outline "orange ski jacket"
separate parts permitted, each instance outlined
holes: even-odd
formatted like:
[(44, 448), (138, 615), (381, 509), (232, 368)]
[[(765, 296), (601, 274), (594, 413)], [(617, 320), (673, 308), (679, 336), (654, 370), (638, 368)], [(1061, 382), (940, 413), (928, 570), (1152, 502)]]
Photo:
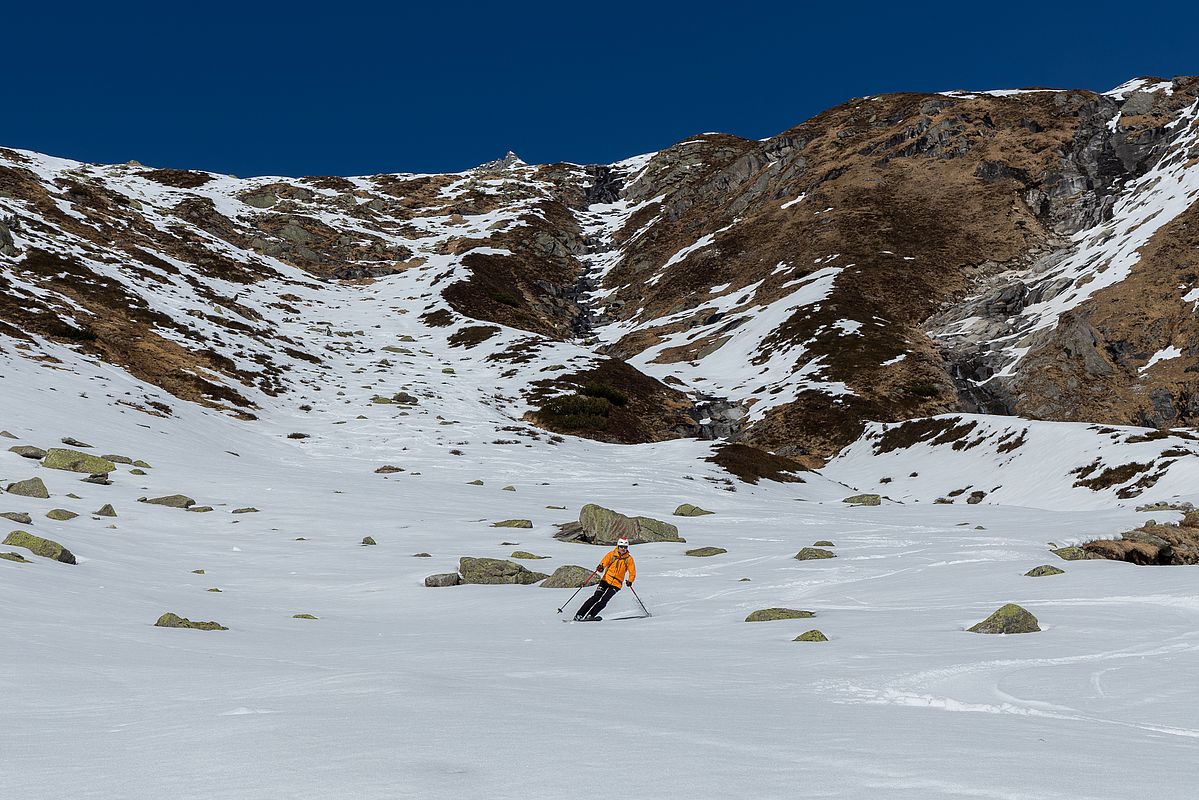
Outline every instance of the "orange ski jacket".
[(635, 563), (630, 553), (620, 554), (616, 548), (604, 557), (599, 566), (602, 571), (602, 580), (612, 586), (619, 588), (623, 585), (626, 575), (629, 582), (635, 581), (636, 573)]

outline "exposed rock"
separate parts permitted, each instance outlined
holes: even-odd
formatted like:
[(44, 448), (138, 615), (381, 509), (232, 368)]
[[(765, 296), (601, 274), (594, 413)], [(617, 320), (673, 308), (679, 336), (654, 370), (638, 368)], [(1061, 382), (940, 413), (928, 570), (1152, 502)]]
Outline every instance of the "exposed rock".
[(46, 457), (46, 450), (32, 446), (22, 445), (10, 447), (9, 451), (17, 454), (23, 457), (38, 460)]
[(12, 439), (16, 439), (20, 438), (10, 432), (6, 430), (0, 430), (0, 437)]
[(881, 504), (881, 496), (876, 494), (860, 494), (844, 498), (842, 502), (850, 505), (873, 506), (877, 506)]
[(796, 637), (793, 641), (814, 642), (827, 642), (828, 640), (826, 636), (818, 629), (812, 629)]
[(786, 608), (773, 607), (754, 611), (747, 616), (744, 621), (749, 622), (774, 621), (788, 619), (811, 618), (815, 616), (815, 612)]
[(565, 525), (555, 537), (567, 541), (576, 541), (606, 545), (614, 544), (619, 537), (627, 538), (633, 544), (662, 541), (686, 542), (679, 536), (677, 526), (647, 517), (631, 517), (594, 504), (587, 504), (581, 507), (578, 524)]
[(140, 469), (135, 468), (128, 471), (130, 475), (143, 476), (147, 474), (147, 473)]
[(1015, 634), (1041, 631), (1035, 616), (1018, 605), (1009, 603), (1003, 606), (983, 621), (969, 628), (969, 632), (988, 634)]
[(548, 577), (546, 574), (529, 571), (523, 566), (511, 561), (497, 559), (462, 557), (459, 569), (463, 583), (480, 584), (515, 584), (526, 585), (535, 583)]
[(32, 524), (32, 518), (28, 513), (22, 512), (0, 512), (0, 517), (8, 519), (17, 523), (27, 525)]
[(459, 585), (462, 581), (460, 575), (456, 572), (452, 573), (446, 573), (431, 575), (424, 579), (424, 585), (427, 587), (443, 587)]
[(111, 485), (113, 482), (108, 477), (107, 473), (98, 473), (87, 476), (80, 481), (98, 485)]
[(317, 617), (311, 614), (305, 613), (299, 613), (292, 616), (293, 619), (315, 620), (319, 619)]
[(813, 547), (804, 547), (793, 557), (798, 560), (812, 560), (834, 558), (836, 553), (824, 549)]
[(378, 544), (371, 536), (366, 536), (362, 539), (361, 544), (363, 546), (370, 546)]
[(133, 465), (133, 459), (124, 455), (114, 454), (105, 454), (100, 457), (116, 464)]
[(138, 502), (160, 505), (176, 508), (187, 509), (194, 505), (196, 501), (189, 497), (179, 494), (150, 498), (139, 498)]
[(209, 631), (222, 630), (228, 630), (228, 628), (214, 621), (192, 621), (186, 618), (183, 618), (171, 612), (167, 612), (158, 619), (155, 624), (156, 627), (172, 628), (185, 628)]
[(1076, 546), (1069, 546), (1051, 550), (1055, 555), (1064, 560), (1070, 561), (1087, 559), (1086, 551), (1082, 547)]
[(1064, 574), (1065, 571), (1051, 565), (1042, 565), (1036, 567), (1025, 573), (1025, 576), (1032, 577), (1038, 577)]
[(189, 512), (198, 513), (204, 513), (211, 512), (215, 509), (210, 506), (192, 506), (185, 509)]
[(66, 509), (53, 509), (46, 513), (47, 518), (57, 521), (68, 521), (77, 517), (79, 515)]
[(714, 512), (709, 511), (689, 503), (680, 505), (674, 510), (673, 515), (678, 516), (695, 516), (712, 515)]
[(58, 448), (49, 448), (41, 466), (48, 468), (92, 474), (105, 474), (116, 470), (115, 464), (109, 460), (70, 449)]
[(528, 560), (540, 560), (550, 558), (547, 556), (541, 556), (525, 551), (515, 551), (510, 554), (510, 558), (514, 558)]
[(60, 440), (61, 443), (73, 448), (78, 447), (87, 449), (92, 447), (91, 445), (70, 437), (65, 437)]
[(471, 485), (480, 486), (484, 485), (484, 481), (478, 479), (467, 482), (467, 485)]
[(206, 574), (206, 570), (202, 569), (196, 569), (191, 571), (193, 574), (197, 574), (201, 575)]
[(2, 552), (0, 555), (0, 559), (22, 563), (33, 563), (26, 559), (18, 553), (14, 552)]
[(392, 474), (406, 471), (403, 469), (405, 468), (391, 465), (383, 465), (373, 471), (377, 474)]
[(235, 509), (230, 513), (234, 514), (259, 513), (259, 509), (252, 507), (244, 507), (242, 508)]
[(431, 557), (431, 554), (426, 552), (419, 552), (412, 555), (414, 556), (412, 557), (427, 558)]
[(598, 576), (593, 574), (594, 570), (575, 565), (566, 565), (556, 569), (553, 574), (540, 585), (544, 588), (564, 588), (573, 589), (597, 584), (599, 580)]
[(145, 469), (152, 469), (151, 465), (142, 460), (136, 460), (133, 462), (133, 466), (138, 468)]
[(492, 523), (490, 527), (497, 528), (532, 528), (533, 526), (532, 521), (525, 519), (510, 519)]
[(28, 549), (36, 555), (68, 564), (76, 565), (76, 558), (71, 552), (57, 542), (39, 537), (24, 531), (11, 531), (1, 544)]
[(207, 592), (214, 593), (221, 593), (222, 591), (221, 589), (214, 587), (206, 589)]
[(37, 477), (9, 484), (6, 488), (7, 493), (23, 496), (42, 499), (48, 499), (50, 496), (46, 487), (42, 480)]
[(727, 553), (728, 551), (724, 548), (708, 546), (689, 550), (683, 554), (687, 556), (700, 557), (708, 557)]
[(835, 546), (833, 542), (826, 540), (821, 540), (814, 542), (813, 547), (831, 547)]
[(509, 485), (502, 487), (503, 492), (504, 491), (511, 491), (513, 492), (517, 491), (516, 487), (513, 485)]

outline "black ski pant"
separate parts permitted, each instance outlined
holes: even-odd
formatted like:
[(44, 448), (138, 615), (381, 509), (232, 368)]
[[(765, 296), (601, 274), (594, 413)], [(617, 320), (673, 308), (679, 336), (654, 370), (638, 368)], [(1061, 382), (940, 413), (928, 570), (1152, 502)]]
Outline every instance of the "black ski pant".
[(614, 595), (621, 587), (613, 586), (605, 581), (601, 581), (593, 595), (584, 602), (575, 617), (586, 617), (598, 615)]

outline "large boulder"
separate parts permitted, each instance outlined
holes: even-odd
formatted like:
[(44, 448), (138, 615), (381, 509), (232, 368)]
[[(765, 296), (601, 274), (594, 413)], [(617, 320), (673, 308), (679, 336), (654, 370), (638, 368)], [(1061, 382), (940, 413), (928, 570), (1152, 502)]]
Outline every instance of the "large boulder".
[(818, 629), (812, 629), (797, 636), (793, 641), (814, 642), (827, 642), (828, 640), (826, 636)]
[(542, 588), (557, 588), (576, 589), (586, 585), (596, 585), (599, 581), (598, 575), (594, 574), (594, 570), (575, 565), (565, 565), (555, 570), (553, 574), (541, 584)]
[(459, 585), (462, 581), (459, 573), (446, 573), (431, 575), (424, 579), (424, 585), (427, 587), (443, 587)]
[(50, 495), (43, 481), (37, 477), (9, 484), (5, 489), (9, 493), (29, 497), (43, 499), (48, 499)]
[(836, 557), (834, 552), (824, 549), (815, 547), (804, 547), (793, 557), (798, 560), (812, 560), (833, 558)]
[(36, 555), (68, 564), (76, 564), (76, 558), (70, 551), (57, 542), (39, 537), (24, 531), (17, 530), (9, 533), (2, 544), (10, 546), (21, 547), (29, 550)]
[(986, 619), (969, 628), (969, 632), (988, 634), (1014, 634), (1036, 632), (1041, 631), (1036, 617), (1026, 610), (1018, 605), (1009, 603), (997, 610)]
[(116, 468), (115, 464), (109, 460), (75, 450), (63, 448), (49, 448), (42, 462), (42, 466), (47, 468), (92, 474), (113, 472)]
[(164, 496), (153, 498), (139, 498), (139, 502), (161, 505), (176, 508), (189, 508), (194, 505), (196, 501), (189, 497), (179, 494)]
[(679, 536), (677, 526), (647, 517), (630, 517), (615, 511), (593, 504), (586, 504), (581, 508), (578, 523), (567, 525), (554, 537), (569, 541), (578, 541), (602, 545), (613, 545), (620, 538), (628, 538), (632, 544), (663, 541), (686, 542)]
[(171, 612), (167, 612), (158, 619), (155, 624), (156, 627), (172, 628), (185, 628), (210, 631), (215, 630), (228, 630), (228, 628), (214, 621), (192, 621), (186, 618), (183, 618)]
[(689, 503), (685, 503), (680, 505), (674, 510), (673, 515), (678, 516), (696, 516), (711, 515), (715, 512), (708, 511), (695, 505)]
[(476, 584), (508, 584), (529, 585), (545, 579), (548, 575), (528, 570), (523, 566), (514, 562), (502, 559), (462, 557), (460, 561), (460, 572), (463, 583)]
[(27, 525), (32, 524), (32, 518), (28, 513), (22, 512), (0, 512), (0, 517), (22, 524)]
[(43, 449), (32, 446), (24, 445), (9, 447), (9, 451), (26, 458), (40, 460), (46, 457), (47, 452)]
[(811, 618), (815, 616), (815, 612), (794, 609), (773, 607), (775, 608), (770, 608), (757, 610), (751, 613), (745, 618), (745, 622), (773, 621), (787, 619)]

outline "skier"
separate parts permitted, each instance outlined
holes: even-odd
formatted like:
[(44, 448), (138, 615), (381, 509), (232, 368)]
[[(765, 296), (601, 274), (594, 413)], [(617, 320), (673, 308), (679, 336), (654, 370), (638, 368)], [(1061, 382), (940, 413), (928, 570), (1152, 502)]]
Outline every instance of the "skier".
[(603, 574), (594, 594), (584, 602), (574, 617), (575, 621), (598, 621), (603, 619), (596, 615), (603, 609), (614, 594), (622, 588), (622, 582), (631, 587), (636, 576), (636, 570), (634, 560), (629, 552), (629, 541), (625, 538), (619, 538), (613, 551), (609, 552), (600, 563), (596, 571)]

